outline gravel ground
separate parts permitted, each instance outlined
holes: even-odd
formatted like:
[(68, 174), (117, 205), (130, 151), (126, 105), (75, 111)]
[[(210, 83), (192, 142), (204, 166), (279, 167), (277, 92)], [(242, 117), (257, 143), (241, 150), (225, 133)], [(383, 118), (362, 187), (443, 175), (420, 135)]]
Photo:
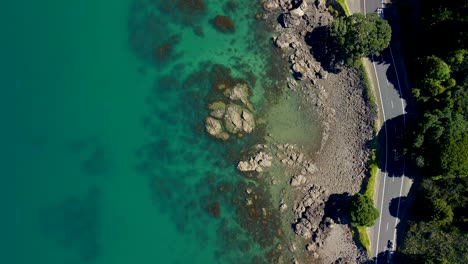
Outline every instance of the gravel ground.
[[(277, 36), (274, 40), (277, 46), (284, 51), (285, 57), (291, 64), (291, 77), (288, 81), (290, 89), (299, 93), (309, 101), (311, 106), (319, 115), (323, 132), (320, 150), (315, 153), (311, 153), (311, 162), (318, 168), (313, 172), (304, 171), (302, 164), (293, 165), (289, 164), (289, 173), (293, 175), (302, 169), (305, 178), (303, 186), (295, 187), (284, 200), (294, 201), (294, 206), (290, 205), (292, 216), (284, 218), (292, 221), (293, 226), (300, 221), (305, 208), (317, 205), (316, 219), (325, 219), (320, 201), (326, 202), (331, 195), (340, 195), (344, 193), (354, 194), (359, 191), (364, 177), (365, 167), (369, 152), (367, 144), (372, 137), (372, 123), (373, 117), (369, 106), (365, 101), (363, 94), (363, 88), (358, 71), (344, 68), (338, 73), (331, 73), (322, 68), (310, 53), (311, 47), (305, 41), (307, 34), (317, 28), (329, 25), (333, 20), (321, 1), (306, 1), (299, 7), (300, 11), (291, 11), (291, 0), (260, 0), (269, 12), (262, 17), (275, 24)], [(365, 253), (355, 245), (348, 224), (335, 224), (333, 228), (325, 228), (323, 224), (317, 229), (312, 229), (312, 239), (296, 236), (295, 245), (300, 245), (293, 263), (358, 263), (365, 261)], [(318, 186), (324, 192), (311, 204), (303, 205), (314, 186)], [(277, 19), (280, 14), (284, 16), (282, 25), (277, 23)], [(306, 246), (313, 243), (312, 250), (306, 250)], [(288, 160), (282, 163), (297, 162)], [(308, 218), (313, 223), (313, 216)], [(300, 176), (298, 185), (302, 184)]]

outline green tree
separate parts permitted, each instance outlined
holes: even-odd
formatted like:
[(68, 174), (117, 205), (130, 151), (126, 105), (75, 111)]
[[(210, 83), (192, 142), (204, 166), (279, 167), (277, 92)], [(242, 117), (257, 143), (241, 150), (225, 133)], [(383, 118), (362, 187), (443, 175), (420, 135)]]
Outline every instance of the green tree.
[(429, 56), (424, 60), (423, 61), (422, 65), (424, 69), (424, 74), (423, 78), (425, 79), (429, 79), (441, 81), (445, 81), (449, 79), (450, 77), (450, 71), (451, 71), (449, 66), (445, 61), (440, 58), (436, 56), (432, 55), (433, 56)]
[(367, 227), (373, 226), (375, 221), (379, 216), (378, 210), (374, 207), (373, 202), (368, 196), (363, 195), (357, 192), (352, 198), (349, 209), (349, 213), (352, 223), (359, 226), (369, 226)]
[(343, 56), (348, 65), (355, 65), (358, 60), (362, 57), (368, 56), (372, 54), (379, 55), (381, 51), (388, 47), (391, 39), (391, 28), (387, 21), (382, 19), (376, 14), (370, 14), (366, 16), (359, 13), (357, 13), (347, 17), (340, 17), (333, 22), (330, 28), (330, 35), (334, 41), (339, 53)]

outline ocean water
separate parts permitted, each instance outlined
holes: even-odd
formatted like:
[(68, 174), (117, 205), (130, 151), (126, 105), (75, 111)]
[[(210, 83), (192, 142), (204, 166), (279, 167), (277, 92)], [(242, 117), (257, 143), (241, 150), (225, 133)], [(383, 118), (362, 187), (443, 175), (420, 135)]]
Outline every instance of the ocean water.
[[(0, 12), (0, 119), (2, 123), (0, 130), (0, 202), (2, 214), (0, 218), (0, 263), (12, 264), (35, 263), (142, 263), (269, 263), (281, 256), (287, 260), (287, 250), (277, 248), (287, 237), (282, 229), (268, 186), (260, 179), (242, 175), (236, 171), (235, 165), (254, 143), (266, 143), (265, 134), (274, 130), (275, 142), (299, 140), (301, 144), (309, 138), (312, 145), (317, 141), (318, 129), (313, 120), (301, 129), (282, 135), (282, 131), (294, 124), (301, 127), (303, 115), (294, 116), (295, 110), (283, 111), (285, 104), (284, 78), (288, 70), (276, 48), (272, 47), (268, 26), (255, 18), (261, 11), (259, 4), (251, 0), (226, 1), (204, 0), (121, 0), (43, 1), (5, 1)], [(232, 78), (244, 79), (252, 88), (252, 100), (259, 119), (256, 133), (223, 143), (206, 136), (203, 122), (207, 114), (206, 105), (211, 96), (213, 83)], [(235, 32), (219, 32), (211, 22), (218, 15), (230, 16), (235, 26)], [(267, 109), (274, 109), (284, 122), (273, 125)], [(249, 195), (245, 193), (247, 186), (255, 192)], [(246, 205), (246, 198), (254, 201), (252, 205)]]

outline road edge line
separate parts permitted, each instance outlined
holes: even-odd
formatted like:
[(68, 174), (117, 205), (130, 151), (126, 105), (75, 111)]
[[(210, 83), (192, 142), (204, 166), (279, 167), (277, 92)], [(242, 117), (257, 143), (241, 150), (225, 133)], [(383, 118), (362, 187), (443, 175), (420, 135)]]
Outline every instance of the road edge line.
[[(386, 174), (387, 168), (387, 158), (388, 158), (387, 154), (388, 140), (387, 134), (387, 130), (386, 126), (384, 127), (385, 133), (385, 160), (383, 186), (382, 192), (382, 196), (380, 208), (379, 223), (377, 235), (376, 249), (374, 253), (378, 255), (378, 250), (380, 235), (380, 233), (382, 218), (383, 202), (385, 194), (385, 187), (387, 172)], [(381, 93), (380, 86), (378, 79), (378, 75), (376, 69), (373, 58), (373, 55), (371, 55), (371, 60), (374, 70), (377, 81), (377, 85), (380, 97), (381, 107), (382, 112), (384, 120), (385, 120), (385, 113), (383, 105), (382, 97)], [(377, 264), (377, 259), (376, 262)]]

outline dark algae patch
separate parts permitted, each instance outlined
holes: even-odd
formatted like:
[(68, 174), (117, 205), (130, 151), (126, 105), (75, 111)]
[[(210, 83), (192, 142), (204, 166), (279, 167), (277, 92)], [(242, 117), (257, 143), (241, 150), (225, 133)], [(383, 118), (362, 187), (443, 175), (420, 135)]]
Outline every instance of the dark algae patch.
[(234, 33), (235, 29), (235, 26), (233, 22), (229, 17), (221, 15), (218, 15), (211, 21), (214, 27), (219, 31), (223, 33)]
[[(25, 5), (10, 0), (6, 5), (2, 23), (11, 25), (12, 33), (0, 54), (2, 58), (0, 84), (8, 88), (0, 99), (0, 105), (7, 128), (0, 130), (2, 143), (2, 200), (9, 201), (5, 206), (6, 216), (1, 218), (1, 233), (2, 263), (92, 264), (163, 263), (275, 263), (282, 256), (286, 263), (289, 259), (277, 207), (269, 188), (268, 176), (238, 173), (236, 165), (255, 144), (266, 143), (267, 126), (266, 111), (278, 101), (288, 69), (271, 43), (271, 33), (267, 24), (254, 18), (262, 9), (257, 1), (145, 0), (100, 1), (84, 0), (72, 4), (62, 1), (44, 0), (39, 4), (32, 0), (27, 0)], [(255, 127), (248, 133), (232, 133), (228, 141), (217, 140), (206, 133), (205, 122), (212, 110), (209, 105), (221, 99), (240, 106), (255, 117)], [(247, 88), (245, 96), (232, 95), (237, 84)], [(39, 52), (28, 49), (26, 44), (30, 38), (36, 39)]]

